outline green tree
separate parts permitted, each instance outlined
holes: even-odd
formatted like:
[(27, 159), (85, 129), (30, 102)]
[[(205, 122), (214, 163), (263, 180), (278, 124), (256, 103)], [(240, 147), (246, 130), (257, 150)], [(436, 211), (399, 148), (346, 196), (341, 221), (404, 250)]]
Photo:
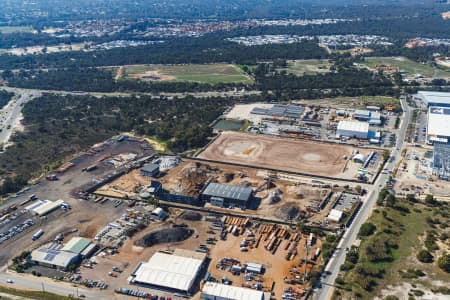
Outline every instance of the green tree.
[(438, 264), (439, 268), (440, 268), (444, 271), (448, 273), (450, 273), (450, 254), (446, 253), (444, 253), (438, 260)]
[(419, 261), (425, 263), (429, 263), (433, 262), (434, 259), (431, 253), (428, 251), (424, 249), (420, 251), (416, 256)]
[(376, 229), (376, 225), (372, 223), (368, 222), (366, 223), (364, 223), (361, 227), (358, 235), (361, 237), (364, 237), (372, 235), (375, 231)]

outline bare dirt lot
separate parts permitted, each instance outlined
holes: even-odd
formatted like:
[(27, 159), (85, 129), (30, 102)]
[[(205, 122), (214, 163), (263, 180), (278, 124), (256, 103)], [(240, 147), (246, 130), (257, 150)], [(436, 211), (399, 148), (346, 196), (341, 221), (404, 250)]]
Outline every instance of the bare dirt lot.
[[(316, 142), (301, 140), (295, 140), (271, 137), (260, 135), (253, 135), (240, 133), (224, 132), (206, 149), (198, 156), (200, 158), (225, 162), (237, 163), (247, 165), (282, 170), (305, 173), (313, 175), (346, 178), (352, 178), (355, 174), (345, 172), (346, 162), (343, 158), (345, 156), (350, 157), (355, 148), (351, 146), (337, 145), (332, 145)], [(368, 155), (371, 150), (365, 149), (358, 149), (363, 155)]]

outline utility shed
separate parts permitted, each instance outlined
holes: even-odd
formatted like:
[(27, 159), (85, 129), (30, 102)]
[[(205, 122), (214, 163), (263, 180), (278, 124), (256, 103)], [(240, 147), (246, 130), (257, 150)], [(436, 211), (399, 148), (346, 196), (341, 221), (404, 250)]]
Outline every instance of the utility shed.
[(245, 187), (229, 185), (214, 183), (209, 183), (205, 189), (202, 194), (202, 200), (209, 202), (214, 205), (222, 207), (232, 206), (247, 207), (248, 202), (253, 198), (253, 191), (250, 187)]
[(202, 292), (201, 299), (210, 300), (270, 300), (270, 293), (265, 293), (261, 291), (240, 287), (228, 285), (212, 282), (206, 282), (203, 287)]
[(249, 262), (251, 263), (247, 263), (246, 270), (248, 272), (259, 274), (262, 274), (263, 272), (263, 265), (257, 263), (253, 263)]
[(157, 164), (149, 163), (140, 169), (140, 172), (142, 176), (148, 177), (152, 177), (156, 176), (159, 172), (159, 165)]
[(193, 251), (182, 251), (172, 254), (158, 252), (153, 255), (147, 263), (141, 263), (131, 277), (130, 283), (140, 284), (155, 288), (178, 292), (185, 293), (190, 293), (194, 283), (200, 275), (202, 268), (203, 270), (206, 255), (202, 254), (200, 258), (198, 253), (189, 254)]

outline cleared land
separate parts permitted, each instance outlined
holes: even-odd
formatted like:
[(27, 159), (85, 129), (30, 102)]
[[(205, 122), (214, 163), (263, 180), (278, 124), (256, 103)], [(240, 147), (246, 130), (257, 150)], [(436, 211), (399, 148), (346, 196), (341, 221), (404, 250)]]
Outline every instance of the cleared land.
[(403, 57), (370, 57), (366, 58), (363, 64), (370, 68), (374, 68), (378, 65), (388, 65), (397, 67), (408, 75), (413, 75), (420, 74), (426, 77), (450, 77), (450, 71), (444, 68), (437, 68), (427, 65), (418, 63)]
[(278, 69), (281, 71), (285, 71), (292, 74), (299, 76), (306, 75), (314, 75), (319, 74), (326, 73), (330, 72), (330, 67), (332, 64), (327, 60), (323, 60), (314, 59), (310, 60), (296, 60), (287, 62), (287, 67)]
[(24, 26), (0, 26), (0, 33), (7, 34), (21, 32), (26, 32), (30, 33), (34, 31), (32, 27)]
[(339, 109), (341, 108), (364, 109), (368, 106), (372, 105), (377, 106), (383, 106), (392, 105), (400, 107), (400, 103), (399, 100), (393, 97), (383, 96), (361, 96), (357, 97), (345, 97), (329, 98), (310, 100), (304, 100), (296, 101), (296, 103), (305, 105), (309, 105), (313, 104), (318, 106), (322, 106), (335, 108)]
[[(350, 146), (338, 145), (332, 145), (309, 141), (278, 138), (260, 135), (253, 135), (240, 133), (226, 132), (219, 137), (206, 149), (198, 156), (201, 158), (219, 161), (236, 163), (253, 166), (305, 173), (313, 175), (326, 176), (335, 176), (351, 178), (355, 174), (349, 174), (344, 171), (347, 161), (342, 158), (345, 156), (350, 157), (355, 148)], [(370, 150), (358, 150), (365, 155), (369, 154)]]
[(254, 81), (238, 67), (231, 64), (211, 64), (207, 65), (193, 64), (188, 64), (186, 65), (136, 65), (119, 68), (121, 78), (132, 79), (138, 79), (146, 81), (181, 81), (207, 83), (211, 84), (224, 83), (239, 83), (250, 84)]

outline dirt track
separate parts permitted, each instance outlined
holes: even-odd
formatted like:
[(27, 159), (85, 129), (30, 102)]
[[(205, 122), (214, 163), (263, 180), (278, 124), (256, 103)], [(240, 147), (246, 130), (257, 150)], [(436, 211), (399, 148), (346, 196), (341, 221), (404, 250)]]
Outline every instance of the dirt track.
[(205, 150), (197, 157), (201, 158), (225, 162), (237, 163), (247, 165), (312, 174), (317, 175), (338, 177), (343, 171), (345, 164), (344, 155), (350, 157), (354, 148), (349, 146), (327, 144), (311, 141), (286, 139), (260, 135), (253, 135), (241, 133), (225, 132)]

